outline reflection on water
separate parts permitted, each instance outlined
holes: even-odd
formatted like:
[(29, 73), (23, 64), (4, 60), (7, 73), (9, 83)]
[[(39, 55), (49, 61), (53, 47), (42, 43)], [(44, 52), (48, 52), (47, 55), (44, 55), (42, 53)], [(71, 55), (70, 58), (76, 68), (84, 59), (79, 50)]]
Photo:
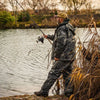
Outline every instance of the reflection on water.
[[(45, 61), (45, 59), (48, 53), (51, 48), (51, 44), (46, 40), (45, 39), (44, 44), (40, 43), (41, 42), (37, 43), (36, 41), (38, 36), (42, 35), (40, 31), (36, 29), (20, 29), (14, 30), (16, 29), (9, 29), (11, 30), (0, 31), (0, 97), (5, 96), (16, 95), (23, 94), (27, 94), (25, 93), (31, 94), (35, 91), (40, 89), (40, 88), (47, 76), (49, 69), (47, 69), (48, 62), (47, 58)], [(53, 34), (55, 29), (43, 29), (44, 33), (51, 34)], [(77, 36), (82, 37), (83, 37), (82, 34), (81, 35), (83, 29), (78, 29), (77, 32)], [(81, 34), (78, 34), (79, 33)]]

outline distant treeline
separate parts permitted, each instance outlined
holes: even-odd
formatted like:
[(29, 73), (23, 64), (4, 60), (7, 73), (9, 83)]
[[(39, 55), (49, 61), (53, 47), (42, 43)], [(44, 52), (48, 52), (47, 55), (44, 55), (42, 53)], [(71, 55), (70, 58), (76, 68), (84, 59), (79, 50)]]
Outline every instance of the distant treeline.
[[(49, 12), (46, 14), (42, 12), (41, 13), (37, 11), (35, 12), (33, 12), (29, 10), (25, 11), (16, 12), (4, 11), (0, 11), (0, 29), (9, 29), (14, 28), (12, 29), (21, 28), (37, 28), (36, 24), (38, 24), (39, 27), (44, 28), (55, 28), (57, 25), (57, 21), (56, 21), (54, 16), (58, 14), (59, 11), (55, 10), (51, 11), (47, 11)], [(100, 27), (100, 14), (96, 14), (92, 13), (89, 14), (81, 12), (82, 13), (79, 13), (76, 15), (70, 12), (67, 12), (71, 23), (76, 27), (83, 27), (87, 26), (90, 21), (92, 17), (94, 17), (94, 21), (95, 20), (98, 27)], [(34, 19), (35, 23), (33, 21)]]

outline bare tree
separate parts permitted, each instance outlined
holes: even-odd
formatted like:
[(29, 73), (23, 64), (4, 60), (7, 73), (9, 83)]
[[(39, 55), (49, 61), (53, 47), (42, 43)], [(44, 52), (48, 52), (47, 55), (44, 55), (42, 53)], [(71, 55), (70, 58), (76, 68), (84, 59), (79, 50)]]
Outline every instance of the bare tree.
[(1, 11), (5, 9), (5, 5), (4, 4), (0, 2), (0, 11)]
[(15, 1), (13, 0), (8, 0), (11, 7), (12, 7), (12, 11), (15, 11)]
[(38, 5), (41, 9), (46, 8), (48, 8), (50, 5), (50, 1), (52, 0), (39, 0), (39, 5)]
[(91, 1), (89, 1), (86, 5), (85, 3), (86, 11), (87, 15), (91, 15), (93, 10), (92, 8)]
[(49, 7), (53, 8), (56, 4), (54, 4), (54, 0), (25, 0), (22, 2), (23, 6), (24, 6), (28, 5), (26, 6), (34, 10), (47, 9), (51, 8)]
[(87, 9), (92, 9), (92, 5), (91, 4), (92, 2), (91, 1), (87, 1), (87, 3), (85, 3), (86, 10)]
[(21, 0), (7, 0), (12, 9), (12, 11), (16, 11), (21, 10), (21, 8), (19, 4), (21, 4)]
[(76, 14), (79, 9), (84, 6), (84, 7), (89, 4), (89, 0), (60, 0), (61, 4), (66, 8), (68, 8), (68, 10), (73, 10), (75, 13)]
[(30, 8), (34, 10), (35, 10), (38, 4), (38, 0), (24, 0), (20, 3), (25, 7), (26, 10), (28, 6)]
[(7, 5), (6, 6), (7, 1), (6, 0), (2, 0), (2, 3), (0, 0), (0, 10), (7, 10), (7, 7), (6, 9)]

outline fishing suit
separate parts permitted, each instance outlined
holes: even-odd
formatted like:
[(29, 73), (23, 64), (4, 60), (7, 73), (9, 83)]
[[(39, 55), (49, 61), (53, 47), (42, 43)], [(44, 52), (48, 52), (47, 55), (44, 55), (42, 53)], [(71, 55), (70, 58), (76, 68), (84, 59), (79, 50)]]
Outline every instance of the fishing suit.
[(75, 36), (74, 29), (68, 22), (69, 22), (69, 19), (65, 19), (63, 23), (59, 25), (55, 31), (55, 34), (53, 35), (48, 35), (47, 38), (53, 41), (52, 50), (52, 55), (51, 57), (54, 61), (55, 56), (57, 58), (59, 58), (59, 60), (54, 62), (54, 63), (50, 71), (46, 80), (41, 88), (40, 92), (44, 94), (44, 95), (48, 95), (49, 90), (57, 79), (59, 78), (62, 73), (63, 75), (63, 77), (65, 81), (65, 93), (67, 93), (67, 89), (68, 91), (67, 87), (70, 80), (70, 78), (68, 78), (68, 77), (72, 70), (72, 64), (74, 60), (75, 54), (75, 39), (73, 38), (74, 34)]

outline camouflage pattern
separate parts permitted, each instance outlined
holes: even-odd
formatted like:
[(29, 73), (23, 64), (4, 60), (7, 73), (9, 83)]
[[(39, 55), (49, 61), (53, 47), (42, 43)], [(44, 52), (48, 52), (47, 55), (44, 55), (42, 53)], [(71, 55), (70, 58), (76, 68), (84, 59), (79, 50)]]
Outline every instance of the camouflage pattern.
[(52, 59), (56, 58), (55, 57), (60, 59), (59, 61), (55, 61), (52, 68), (51, 69), (48, 75), (47, 79), (44, 83), (41, 89), (41, 92), (44, 93), (48, 93), (49, 91), (49, 90), (54, 83), (59, 77), (62, 73), (63, 75), (63, 77), (65, 81), (65, 93), (67, 92), (68, 94), (69, 90), (71, 94), (72, 90), (73, 89), (68, 89), (67, 87), (70, 80), (70, 78), (68, 78), (68, 77), (72, 70), (72, 65), (75, 55), (75, 39), (73, 38), (75, 34), (74, 33), (74, 28), (68, 23), (68, 19), (67, 21), (65, 21), (61, 24), (59, 25), (55, 31), (55, 34), (53, 35), (48, 35), (47, 38), (51, 39), (53, 41), (52, 50)]
[(63, 24), (62, 22), (61, 26), (60, 24), (56, 30), (54, 35), (48, 35), (48, 38), (52, 40), (53, 40), (52, 51), (52, 57), (51, 55), (52, 59), (53, 60), (56, 56), (56, 58), (60, 58), (62, 60), (66, 60), (64, 61), (69, 60), (67, 61), (72, 60), (73, 56), (74, 58), (75, 50), (75, 40), (73, 36), (74, 36), (74, 29), (69, 23), (67, 24)]

